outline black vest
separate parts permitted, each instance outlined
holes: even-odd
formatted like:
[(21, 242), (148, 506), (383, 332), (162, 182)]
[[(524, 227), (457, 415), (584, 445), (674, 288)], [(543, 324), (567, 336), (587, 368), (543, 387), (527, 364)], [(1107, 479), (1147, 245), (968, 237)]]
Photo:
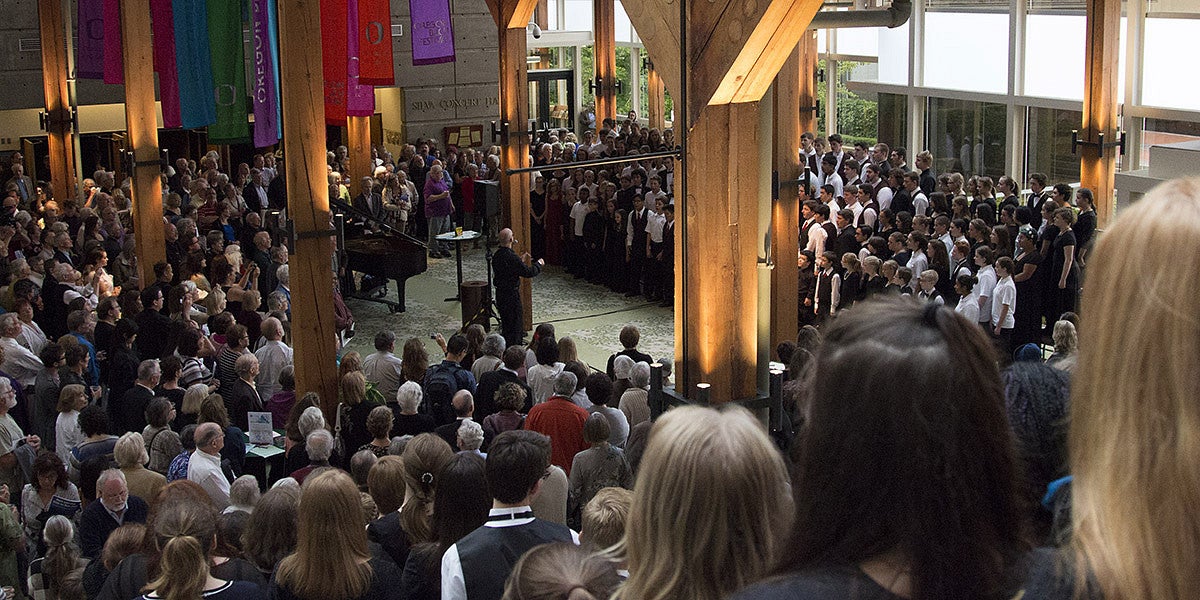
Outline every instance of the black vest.
[(480, 527), (460, 540), (456, 544), (462, 568), (467, 597), (473, 600), (500, 600), (503, 595), (505, 583), (518, 559), (527, 551), (538, 545), (550, 542), (572, 542), (571, 532), (566, 526), (537, 519), (527, 524), (507, 527)]

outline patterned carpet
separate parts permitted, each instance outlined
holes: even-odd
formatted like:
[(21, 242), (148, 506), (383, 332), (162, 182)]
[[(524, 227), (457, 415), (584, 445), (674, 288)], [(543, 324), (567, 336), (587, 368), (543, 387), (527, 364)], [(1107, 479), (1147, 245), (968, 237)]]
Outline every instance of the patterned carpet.
[[(559, 336), (571, 336), (576, 342), (582, 360), (602, 370), (609, 355), (620, 348), (618, 333), (624, 324), (633, 324), (639, 327), (642, 337), (640, 348), (656, 358), (673, 356), (673, 311), (648, 302), (641, 298), (627, 298), (604, 287), (576, 279), (555, 267), (547, 267), (533, 282), (533, 317), (535, 323), (553, 322)], [(385, 328), (393, 330), (398, 337), (397, 351), (403, 340), (413, 337), (423, 339), (432, 358), (441, 356), (440, 350), (429, 335), (437, 331), (447, 337), (461, 326), (460, 303), (443, 301), (455, 295), (456, 279), (455, 259), (446, 259), (430, 259), (427, 272), (409, 279), (406, 286), (406, 313), (390, 314), (386, 305), (357, 299), (347, 299), (347, 304), (355, 316), (357, 333), (347, 346), (364, 354), (373, 352), (373, 334)], [(486, 280), (485, 250), (463, 246), (463, 280)], [(388, 298), (396, 300), (395, 286), (390, 284)]]

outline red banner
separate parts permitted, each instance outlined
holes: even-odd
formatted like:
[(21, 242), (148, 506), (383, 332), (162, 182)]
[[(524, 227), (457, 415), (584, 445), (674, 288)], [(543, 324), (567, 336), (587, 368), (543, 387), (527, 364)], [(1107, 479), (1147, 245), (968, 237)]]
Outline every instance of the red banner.
[(180, 107), (179, 83), (177, 70), (172, 0), (151, 0), (151, 6), (153, 41), (153, 59), (155, 70), (159, 76), (159, 86), (163, 123), (165, 128), (176, 128), (182, 126)]
[(389, 0), (358, 0), (359, 83), (363, 85), (386, 86), (394, 85), (394, 72)]
[(104, 64), (103, 81), (107, 84), (123, 84), (123, 50), (121, 32), (119, 0), (104, 0), (103, 7), (104, 47), (103, 52)]
[(321, 0), (322, 53), (325, 100), (325, 119), (327, 124), (344, 126), (346, 122), (348, 47), (348, 21), (347, 0)]

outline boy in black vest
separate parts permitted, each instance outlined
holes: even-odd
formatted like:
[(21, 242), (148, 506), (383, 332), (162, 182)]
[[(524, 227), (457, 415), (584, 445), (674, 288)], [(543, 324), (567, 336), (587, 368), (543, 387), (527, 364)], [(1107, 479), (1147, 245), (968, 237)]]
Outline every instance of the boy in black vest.
[(518, 559), (528, 550), (538, 545), (551, 542), (579, 541), (577, 534), (564, 526), (535, 518), (530, 507), (531, 500), (539, 493), (542, 480), (550, 465), (550, 439), (545, 436), (528, 430), (514, 430), (501, 433), (491, 443), (486, 464), (486, 475), (488, 490), (494, 501), (486, 523), (451, 546), (441, 558), (441, 600), (499, 600), (503, 595), (505, 583)]

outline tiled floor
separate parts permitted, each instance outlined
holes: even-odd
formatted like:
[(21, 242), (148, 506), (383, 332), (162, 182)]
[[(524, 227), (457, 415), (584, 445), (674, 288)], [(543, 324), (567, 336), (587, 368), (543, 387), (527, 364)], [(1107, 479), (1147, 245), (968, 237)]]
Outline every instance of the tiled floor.
[[(642, 335), (641, 349), (656, 358), (671, 357), (674, 351), (672, 311), (639, 298), (630, 298), (568, 275), (554, 267), (547, 267), (533, 282), (533, 318), (535, 323), (554, 322), (558, 336), (571, 336), (576, 342), (581, 359), (596, 368), (603, 369), (609, 355), (620, 348), (618, 333), (623, 325), (631, 323), (638, 326)], [(355, 315), (357, 335), (348, 346), (364, 355), (373, 351), (373, 334), (384, 328), (391, 328), (398, 335), (397, 350), (407, 338), (416, 337), (424, 341), (432, 359), (442, 354), (430, 335), (437, 331), (448, 337), (461, 326), (460, 303), (443, 301), (455, 295), (456, 277), (455, 259), (430, 259), (427, 272), (408, 280), (406, 288), (406, 313), (389, 314), (386, 305), (349, 298), (347, 304)], [(463, 248), (464, 280), (486, 280), (486, 266), (484, 249)], [(393, 284), (389, 289), (389, 297), (395, 301), (396, 292)]]

